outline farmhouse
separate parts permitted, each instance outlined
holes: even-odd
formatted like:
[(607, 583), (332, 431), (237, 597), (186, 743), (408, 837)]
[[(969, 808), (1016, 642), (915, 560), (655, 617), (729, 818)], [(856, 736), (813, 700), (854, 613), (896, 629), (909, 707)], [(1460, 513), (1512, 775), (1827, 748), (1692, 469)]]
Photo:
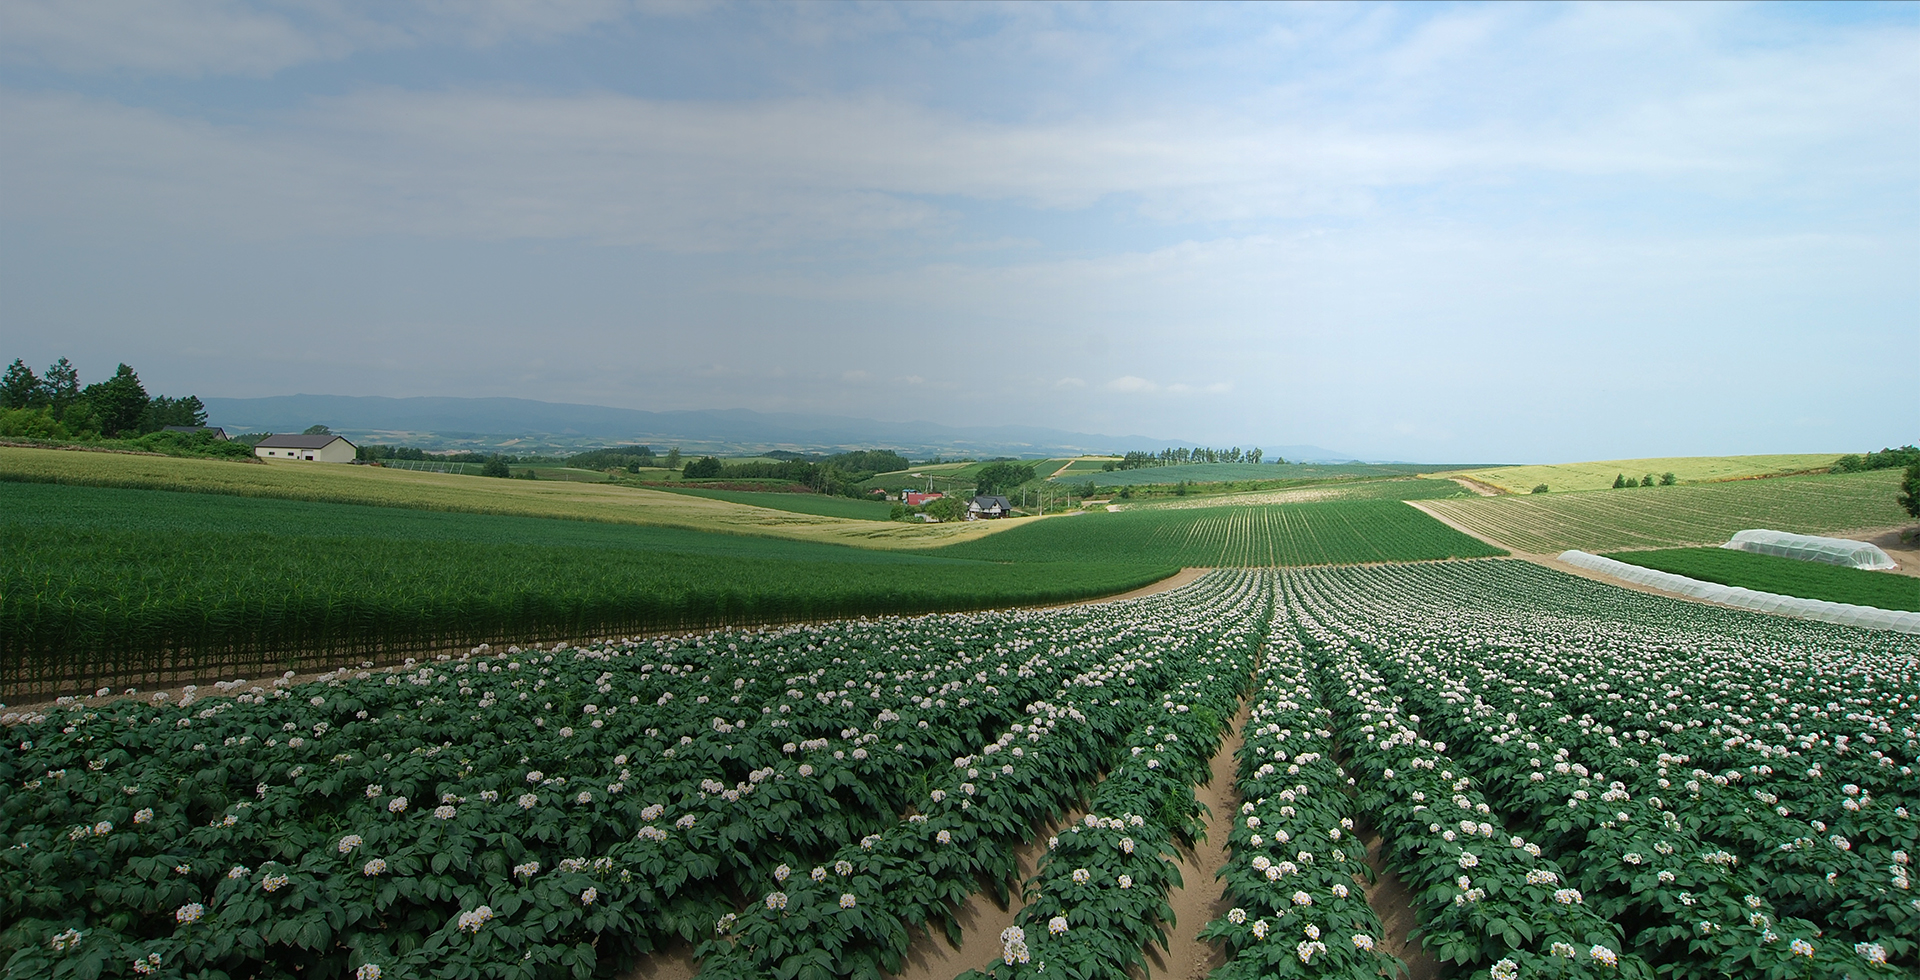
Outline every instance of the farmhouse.
[(1008, 497), (995, 495), (980, 495), (973, 498), (968, 507), (968, 520), (979, 519), (1001, 518), (1010, 515), (1011, 505)]
[(905, 505), (911, 507), (923, 506), (927, 503), (944, 497), (944, 493), (932, 492), (903, 491), (902, 500)]
[(351, 463), (356, 458), (356, 447), (343, 437), (331, 434), (315, 435), (270, 435), (255, 445), (256, 456), (263, 458), (345, 463)]

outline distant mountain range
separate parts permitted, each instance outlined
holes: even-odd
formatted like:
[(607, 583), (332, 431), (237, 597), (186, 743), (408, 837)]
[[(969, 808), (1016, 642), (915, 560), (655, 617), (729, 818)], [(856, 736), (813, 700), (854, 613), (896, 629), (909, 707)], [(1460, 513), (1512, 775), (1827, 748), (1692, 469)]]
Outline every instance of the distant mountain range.
[[(679, 445), (684, 451), (741, 454), (775, 450), (814, 451), (889, 448), (917, 457), (940, 455), (993, 456), (1057, 456), (1190, 446), (1194, 443), (1135, 435), (1087, 434), (1034, 426), (957, 426), (923, 421), (889, 422), (839, 416), (756, 412), (743, 409), (657, 412), (511, 398), (337, 396), (302, 394), (261, 398), (204, 398), (212, 423), (233, 431), (297, 432), (320, 423), (352, 439), (436, 449), (503, 449), (520, 453), (567, 452), (604, 445), (646, 443), (664, 449)], [(1268, 456), (1300, 461), (1347, 461), (1355, 457), (1314, 446), (1261, 446)]]

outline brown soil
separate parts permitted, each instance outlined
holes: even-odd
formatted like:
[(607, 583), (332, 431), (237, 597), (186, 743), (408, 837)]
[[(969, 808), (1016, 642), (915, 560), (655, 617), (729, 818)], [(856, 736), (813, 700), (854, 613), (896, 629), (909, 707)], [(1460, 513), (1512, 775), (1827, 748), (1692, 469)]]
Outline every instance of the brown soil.
[(1509, 495), (1507, 491), (1490, 484), (1467, 477), (1456, 476), (1448, 478), (1477, 495), (1491, 497)]
[[(1897, 527), (1840, 532), (1832, 536), (1874, 544), (1887, 553), (1898, 565), (1898, 569), (1888, 570), (1889, 573), (1920, 577), (1920, 534), (1915, 534), (1915, 527)], [(1902, 541), (1903, 533), (1909, 535), (1908, 540)]]
[(1356, 827), (1368, 850), (1368, 864), (1375, 874), (1375, 881), (1366, 887), (1366, 899), (1383, 925), (1384, 935), (1378, 938), (1382, 949), (1406, 962), (1410, 971), (1402, 980), (1437, 980), (1440, 964), (1409, 934), (1418, 924), (1410, 891), (1397, 875), (1385, 868), (1380, 835), (1362, 818)]
[(1228, 833), (1242, 801), (1235, 784), (1236, 755), (1242, 744), (1242, 731), (1251, 711), (1244, 702), (1221, 746), (1211, 760), (1209, 781), (1196, 795), (1208, 809), (1203, 831), (1194, 848), (1181, 848), (1178, 857), (1182, 885), (1173, 889), (1168, 898), (1176, 920), (1169, 930), (1167, 948), (1163, 951), (1149, 946), (1146, 953), (1152, 977), (1173, 980), (1201, 980), (1227, 959), (1219, 947), (1199, 939), (1199, 932), (1210, 922), (1225, 915), (1230, 905), (1224, 884), (1216, 877), (1229, 860)]

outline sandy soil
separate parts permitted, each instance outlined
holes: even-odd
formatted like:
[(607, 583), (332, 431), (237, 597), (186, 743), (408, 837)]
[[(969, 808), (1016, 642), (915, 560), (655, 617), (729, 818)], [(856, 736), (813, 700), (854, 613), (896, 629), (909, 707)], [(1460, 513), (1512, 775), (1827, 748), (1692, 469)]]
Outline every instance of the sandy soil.
[(1235, 785), (1235, 757), (1243, 743), (1241, 734), (1251, 708), (1244, 702), (1221, 746), (1210, 762), (1210, 781), (1197, 792), (1198, 800), (1208, 808), (1203, 833), (1193, 849), (1182, 848), (1177, 860), (1183, 884), (1168, 895), (1175, 918), (1165, 951), (1149, 947), (1146, 951), (1152, 977), (1170, 980), (1200, 980), (1226, 960), (1223, 950), (1198, 938), (1198, 933), (1211, 921), (1225, 915), (1230, 905), (1224, 884), (1216, 876), (1229, 860), (1228, 832), (1242, 801)]
[(1437, 980), (1440, 964), (1409, 935), (1418, 923), (1412, 902), (1412, 893), (1395, 874), (1385, 868), (1381, 837), (1366, 819), (1359, 819), (1356, 829), (1368, 849), (1368, 864), (1375, 874), (1375, 881), (1366, 887), (1367, 901), (1380, 919), (1385, 932), (1379, 941), (1382, 949), (1406, 962), (1410, 971), (1402, 980)]
[(1903, 543), (1901, 533), (1915, 530), (1912, 526), (1897, 527), (1858, 530), (1837, 533), (1832, 536), (1874, 544), (1887, 553), (1899, 566), (1889, 573), (1920, 577), (1920, 536)]
[(1471, 478), (1455, 476), (1448, 478), (1477, 495), (1490, 497), (1507, 495), (1506, 491), (1492, 485)]

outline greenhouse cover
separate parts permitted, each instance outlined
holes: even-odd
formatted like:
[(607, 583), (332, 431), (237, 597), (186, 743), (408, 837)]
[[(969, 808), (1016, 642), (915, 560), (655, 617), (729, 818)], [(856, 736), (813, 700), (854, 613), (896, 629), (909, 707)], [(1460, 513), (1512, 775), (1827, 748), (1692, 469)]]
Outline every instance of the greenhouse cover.
[(1628, 582), (1670, 593), (1752, 611), (1858, 627), (1920, 634), (1920, 613), (1795, 597), (1702, 581), (1684, 576), (1639, 566), (1571, 549), (1558, 556), (1560, 561)]
[(1800, 560), (1815, 561), (1860, 569), (1883, 570), (1897, 568), (1896, 564), (1883, 550), (1869, 543), (1836, 538), (1798, 534), (1766, 529), (1749, 529), (1738, 532), (1721, 547)]

